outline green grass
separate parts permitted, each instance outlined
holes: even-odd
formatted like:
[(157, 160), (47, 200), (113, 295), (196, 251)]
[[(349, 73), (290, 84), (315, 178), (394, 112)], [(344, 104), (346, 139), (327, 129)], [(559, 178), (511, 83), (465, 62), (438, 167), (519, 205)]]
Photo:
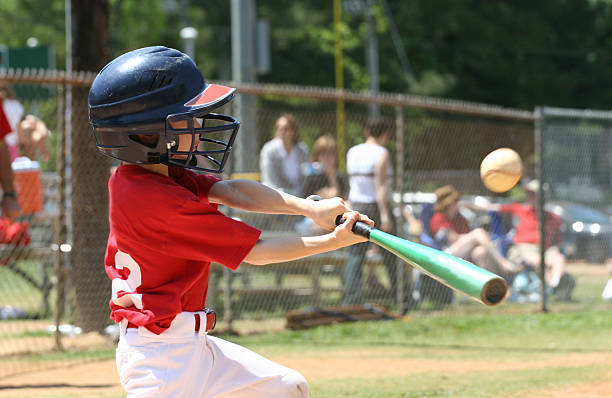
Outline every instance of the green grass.
[(303, 331), (286, 331), (275, 333), (237, 337), (225, 335), (225, 338), (256, 349), (261, 346), (267, 349), (279, 347), (279, 352), (291, 346), (293, 351), (306, 350), (328, 350), (330, 345), (340, 347), (367, 347), (376, 344), (415, 347), (465, 347), (467, 351), (487, 348), (520, 352), (534, 350), (563, 350), (567, 351), (602, 350), (612, 350), (612, 339), (609, 338), (612, 325), (612, 317), (608, 310), (595, 310), (590, 312), (514, 314), (505, 312), (494, 312), (459, 316), (443, 315), (431, 315), (411, 320), (384, 321), (337, 324)]
[(494, 397), (510, 396), (530, 391), (544, 389), (551, 387), (557, 388), (574, 384), (601, 380), (605, 375), (609, 375), (609, 368), (602, 366), (575, 369), (570, 367), (560, 368), (494, 372), (474, 372), (469, 375), (440, 372), (425, 373), (403, 377), (379, 378), (375, 380), (348, 378), (311, 383), (311, 396), (319, 398), (346, 397), (365, 398), (396, 397), (416, 398), (431, 397), (465, 398)]
[(612, 341), (609, 337), (612, 319), (608, 308), (577, 313), (547, 313), (515, 314), (503, 311), (455, 316), (433, 315), (408, 320), (344, 323), (302, 331), (285, 331), (277, 333), (224, 338), (245, 346), (268, 357), (283, 358), (318, 358), (322, 367), (329, 356), (339, 357), (366, 350), (366, 357), (354, 359), (366, 361), (381, 358), (406, 358), (414, 360), (467, 361), (519, 361), (525, 364), (536, 361), (552, 361), (554, 366), (530, 369), (479, 371), (466, 373), (446, 372), (442, 365), (439, 370), (412, 374), (405, 377), (349, 378), (344, 377), (308, 380), (313, 397), (457, 397), (513, 397), (529, 391), (601, 381), (610, 376), (610, 363), (578, 366), (566, 362), (568, 356), (596, 353), (612, 356)]
[(92, 349), (85, 351), (75, 350), (60, 352), (49, 352), (32, 355), (29, 359), (41, 362), (61, 361), (88, 360), (94, 360), (115, 359), (115, 348), (109, 348), (107, 349)]
[[(42, 293), (35, 288), (21, 277), (6, 267), (0, 267), (0, 301), (0, 306), (11, 306), (22, 310), (29, 314), (38, 314), (41, 310)], [(30, 261), (23, 261), (18, 263), (19, 268), (39, 282), (41, 279), (41, 267), (39, 263)], [(53, 305), (55, 300), (51, 296), (48, 301)]]
[(115, 348), (99, 348), (101, 349), (77, 350), (58, 351), (35, 353), (16, 356), (4, 357), (2, 361), (21, 361), (26, 360), (32, 362), (55, 362), (64, 361), (67, 363), (74, 361), (82, 361), (112, 359), (115, 357)]

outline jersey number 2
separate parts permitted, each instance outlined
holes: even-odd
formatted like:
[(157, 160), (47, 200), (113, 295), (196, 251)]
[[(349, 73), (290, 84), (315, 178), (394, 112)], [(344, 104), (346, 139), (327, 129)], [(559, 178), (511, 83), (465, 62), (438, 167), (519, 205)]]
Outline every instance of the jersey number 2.
[[(134, 306), (139, 309), (143, 309), (142, 300), (142, 294), (136, 293), (136, 289), (141, 285), (141, 272), (140, 267), (132, 257), (128, 254), (118, 250), (115, 256), (115, 268), (119, 270), (126, 268), (129, 270), (129, 275), (127, 279), (115, 278), (112, 281), (112, 301), (117, 305), (124, 307)], [(122, 293), (121, 297), (118, 293)]]

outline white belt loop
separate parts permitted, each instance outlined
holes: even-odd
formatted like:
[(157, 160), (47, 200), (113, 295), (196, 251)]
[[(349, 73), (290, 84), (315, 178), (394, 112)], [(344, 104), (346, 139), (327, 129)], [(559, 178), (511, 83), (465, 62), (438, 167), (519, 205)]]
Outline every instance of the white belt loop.
[[(205, 336), (207, 333), (207, 316), (206, 312), (202, 311), (198, 311), (197, 313), (200, 317), (200, 327), (198, 333), (199, 336)], [(195, 321), (195, 316), (194, 318), (194, 323)]]

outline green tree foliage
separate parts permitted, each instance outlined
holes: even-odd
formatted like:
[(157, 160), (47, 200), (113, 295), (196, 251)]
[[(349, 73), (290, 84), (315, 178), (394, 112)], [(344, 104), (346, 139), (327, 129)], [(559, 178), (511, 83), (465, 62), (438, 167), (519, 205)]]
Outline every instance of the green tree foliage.
[(35, 37), (39, 40), (40, 44), (49, 45), (55, 49), (56, 59), (56, 66), (61, 69), (65, 67), (65, 35), (64, 0), (1, 0), (0, 5), (0, 44), (10, 47), (25, 47), (28, 38)]
[[(612, 71), (610, 67), (612, 5), (609, 1), (559, 0), (554, 2), (468, 0), (464, 1), (430, 0), (386, 0), (392, 20), (387, 19), (380, 1), (373, 1), (378, 33), (380, 61), (380, 83), (382, 91), (436, 95), (530, 109), (541, 104), (561, 106), (605, 108), (612, 106), (612, 92), (605, 88)], [(273, 70), (259, 79), (263, 81), (334, 86), (332, 1), (286, 2), (275, 0), (258, 0), (259, 15), (270, 20), (272, 28)], [(358, 90), (368, 88), (368, 79), (365, 64), (366, 21), (363, 12), (351, 14), (344, 12), (343, 20), (345, 87)], [(390, 23), (395, 24), (414, 75), (412, 79), (406, 77), (390, 34)]]
[[(603, 0), (561, 0), (542, 2), (523, 0), (467, 0), (459, 1), (437, 0), (373, 0), (379, 46), (381, 91), (435, 95), (529, 109), (541, 104), (576, 107), (605, 108), (612, 106), (612, 90), (607, 89), (607, 82), (611, 80), (612, 20), (612, 2)], [(198, 29), (199, 36), (196, 42), (196, 60), (208, 79), (231, 80), (230, 1), (158, 0), (108, 0), (111, 8), (111, 55), (115, 56), (128, 50), (148, 45), (159, 44), (182, 48), (179, 30), (189, 24)], [(326, 86), (334, 86), (334, 38), (332, 0), (293, 1), (273, 0), (256, 0), (258, 17), (269, 19), (271, 30), (272, 70), (258, 79), (265, 82)], [(55, 49), (57, 68), (65, 66), (64, 0), (3, 0), (0, 4), (0, 43), (15, 47), (24, 46), (28, 37), (34, 36), (43, 44), (49, 44)], [(344, 12), (342, 21), (345, 87), (360, 90), (368, 88), (365, 54), (367, 29), (364, 9), (357, 12)], [(394, 24), (414, 76), (408, 78), (400, 62), (391, 34)]]
[(585, 89), (595, 73), (605, 73), (595, 61), (606, 52), (598, 36), (610, 28), (609, 17), (606, 21), (603, 11), (611, 9), (608, 4), (578, 0), (559, 0), (554, 2), (508, 1), (494, 1), (478, 0), (455, 2), (428, 0), (396, 3), (397, 19), (410, 22), (401, 24), (402, 36), (410, 39), (406, 44), (415, 68), (419, 73), (433, 71), (454, 76), (456, 84), (446, 94), (453, 97), (531, 109), (538, 103), (565, 106), (604, 106), (612, 100), (608, 94), (593, 92), (587, 93)]
[(111, 0), (111, 37), (112, 57), (117, 56), (129, 50), (152, 45), (165, 45), (183, 50), (183, 41), (180, 37), (180, 29), (186, 26), (194, 26), (198, 32), (198, 38), (196, 42), (196, 62), (207, 78), (230, 80), (231, 76), (230, 14), (229, 1), (207, 2), (176, 0), (152, 0), (143, 2), (138, 0)]

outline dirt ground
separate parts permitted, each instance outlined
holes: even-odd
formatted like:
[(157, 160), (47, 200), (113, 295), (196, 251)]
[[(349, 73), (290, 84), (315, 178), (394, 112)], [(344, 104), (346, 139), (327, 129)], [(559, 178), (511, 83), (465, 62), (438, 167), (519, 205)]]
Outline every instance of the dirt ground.
[[(583, 366), (608, 364), (610, 368), (610, 378), (605, 382), (590, 384), (577, 384), (557, 390), (533, 391), (526, 396), (537, 398), (610, 398), (612, 389), (612, 358), (609, 353), (571, 353), (562, 358), (557, 357), (553, 360), (532, 361), (527, 363), (523, 361), (505, 361), (494, 363), (487, 361), (477, 361), (429, 360), (402, 358), (372, 359), (377, 356), (375, 350), (345, 351), (330, 354), (328, 359), (322, 361), (318, 358), (271, 358), (278, 362), (301, 371), (308, 380), (353, 377), (376, 379), (380, 377), (402, 376), (445, 369), (445, 373), (465, 373), (478, 371), (534, 369), (559, 366), (559, 364), (572, 364), (572, 366)], [(0, 397), (18, 397), (22, 398), (37, 397), (118, 397), (124, 395), (116, 374), (114, 361), (107, 360), (64, 369), (59, 369), (15, 376), (0, 380)], [(368, 358), (368, 361), (356, 360), (360, 358)]]

